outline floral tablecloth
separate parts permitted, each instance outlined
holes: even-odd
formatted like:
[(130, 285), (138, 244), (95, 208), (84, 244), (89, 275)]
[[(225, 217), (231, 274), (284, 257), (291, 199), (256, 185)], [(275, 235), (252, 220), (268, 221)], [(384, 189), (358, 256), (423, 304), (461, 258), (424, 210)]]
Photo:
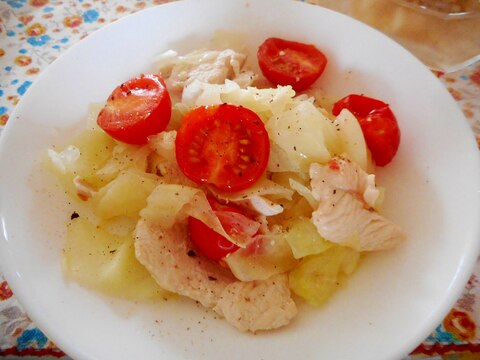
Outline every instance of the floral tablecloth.
[[(0, 130), (9, 121), (9, 116), (18, 102), (41, 71), (70, 46), (102, 26), (126, 15), (148, 7), (165, 3), (172, 0), (35, 0), (0, 0)], [(480, 263), (479, 261), (462, 295), (448, 315), (430, 336), (414, 350), (409, 358), (480, 359)], [(36, 325), (31, 322), (0, 273), (0, 358), (57, 358), (68, 359), (68, 357), (49, 340)], [(437, 75), (458, 103), (471, 125), (480, 146), (480, 62), (463, 70), (448, 74), (437, 73)]]

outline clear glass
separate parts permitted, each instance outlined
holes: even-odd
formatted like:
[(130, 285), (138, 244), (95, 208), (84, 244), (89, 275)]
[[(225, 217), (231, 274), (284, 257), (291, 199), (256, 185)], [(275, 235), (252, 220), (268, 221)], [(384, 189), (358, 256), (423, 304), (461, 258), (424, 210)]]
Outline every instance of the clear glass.
[(345, 13), (387, 34), (408, 49), (429, 67), (435, 70), (446, 72), (456, 71), (465, 67), (480, 59), (480, 0), (317, 0), (312, 2)]
[(477, 16), (480, 12), (480, 0), (393, 0), (401, 5), (409, 7), (418, 11), (422, 11), (430, 15), (433, 15), (444, 19), (463, 18)]

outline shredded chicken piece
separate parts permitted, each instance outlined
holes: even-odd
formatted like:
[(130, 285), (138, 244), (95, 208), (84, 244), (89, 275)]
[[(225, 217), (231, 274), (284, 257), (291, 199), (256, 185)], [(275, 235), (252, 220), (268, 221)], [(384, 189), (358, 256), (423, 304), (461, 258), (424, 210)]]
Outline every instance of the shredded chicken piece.
[(181, 91), (196, 80), (206, 83), (215, 84), (220, 84), (224, 83), (226, 79), (232, 79), (239, 75), (246, 58), (244, 54), (236, 52), (230, 49), (220, 51), (212, 50), (201, 50), (193, 52), (179, 58), (178, 64), (174, 66), (166, 83), (173, 89)]
[(272, 329), (287, 325), (297, 312), (296, 306), (290, 295), (287, 275), (281, 274), (264, 281), (235, 282), (227, 286), (224, 290), (214, 310), (225, 317), (227, 321), (242, 331), (254, 331)]
[(321, 201), (328, 200), (334, 191), (341, 190), (359, 194), (370, 207), (374, 207), (375, 203), (379, 196), (379, 191), (375, 185), (375, 175), (367, 173), (355, 163), (344, 157), (334, 157), (329, 161), (327, 165), (321, 165), (317, 163), (313, 163), (310, 167), (310, 172), (312, 192), (315, 199)]
[(361, 251), (365, 251), (382, 250), (391, 248), (398, 244), (404, 238), (404, 234), (399, 226), (393, 223), (377, 213), (372, 209), (366, 209), (363, 202), (350, 193), (338, 189), (335, 194), (331, 194), (327, 200), (321, 201), (319, 206), (312, 214), (312, 221), (322, 237), (338, 244), (351, 246)]
[(235, 279), (230, 270), (206, 258), (189, 239), (185, 224), (177, 224), (168, 230), (140, 218), (135, 231), (135, 250), (137, 258), (147, 269), (152, 275), (159, 285), (165, 289), (193, 299), (205, 306), (213, 309), (221, 315), (225, 317), (227, 321), (242, 331), (270, 330), (286, 325), (296, 315), (297, 309), (291, 297), (286, 275), (273, 277), (269, 279), (249, 282), (242, 282)]
[(188, 237), (186, 227), (178, 224), (167, 230), (152, 225), (141, 218), (136, 226), (135, 237), (135, 246), (136, 256), (152, 275), (162, 288), (193, 299), (210, 308), (214, 307), (226, 286), (236, 280), (228, 269), (224, 268), (218, 264), (207, 259), (190, 241), (185, 241)]

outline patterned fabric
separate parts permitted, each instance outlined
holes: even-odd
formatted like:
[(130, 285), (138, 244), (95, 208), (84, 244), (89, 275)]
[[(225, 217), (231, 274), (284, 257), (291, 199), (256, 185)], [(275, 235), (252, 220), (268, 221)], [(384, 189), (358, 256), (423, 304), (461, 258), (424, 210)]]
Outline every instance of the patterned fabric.
[[(173, 0), (153, 0), (147, 1), (129, 0), (0, 0), (0, 130), (9, 121), (9, 116), (20, 99), (41, 71), (70, 46), (102, 26), (126, 15), (144, 8), (168, 2)], [(480, 261), (461, 297), (445, 319), (436, 329), (408, 358), (451, 359), (480, 359)], [(29, 319), (16, 299), (5, 280), (0, 274), (0, 358), (30, 358), (69, 359)], [(480, 64), (478, 63), (458, 72), (449, 74), (436, 73), (458, 103), (471, 125), (480, 146)]]

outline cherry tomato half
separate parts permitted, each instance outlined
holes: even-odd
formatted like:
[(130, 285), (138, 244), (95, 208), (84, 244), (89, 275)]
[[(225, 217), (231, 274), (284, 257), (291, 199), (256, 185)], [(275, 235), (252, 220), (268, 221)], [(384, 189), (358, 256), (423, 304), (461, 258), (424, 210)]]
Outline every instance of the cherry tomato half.
[(193, 110), (184, 116), (176, 137), (176, 158), (180, 168), (186, 177), (199, 184), (210, 184), (223, 191), (235, 192), (249, 187), (261, 177), (267, 167), (270, 151), (270, 144), (268, 134), (261, 119), (252, 111), (246, 108), (227, 104), (213, 106), (201, 107)]
[(98, 125), (111, 136), (120, 141), (131, 144), (143, 144), (147, 142), (147, 137), (160, 132), (166, 128), (169, 122), (171, 114), (171, 101), (163, 79), (158, 75), (142, 75), (126, 82), (117, 87), (109, 97), (105, 106), (100, 112), (97, 119)]
[(316, 81), (323, 72), (327, 63), (327, 57), (313, 45), (276, 38), (269, 38), (260, 45), (257, 54), (258, 62), (261, 70), (265, 77), (271, 82), (276, 85), (291, 85), (294, 90), (298, 91), (306, 89)]
[[(227, 239), (213, 230), (198, 219), (189, 216), (188, 223), (189, 231), (191, 240), (195, 243), (205, 256), (213, 260), (218, 261), (220, 260), (230, 253), (236, 251), (239, 247), (231, 242)], [(226, 211), (244, 215), (242, 211), (234, 207), (221, 204), (209, 196), (208, 200), (211, 206), (214, 211)], [(233, 232), (236, 225), (231, 223), (227, 223), (224, 219), (220, 218), (220, 221), (225, 231), (229, 234)]]
[(362, 129), (366, 143), (371, 152), (375, 163), (380, 166), (384, 166), (391, 162), (397, 152), (400, 142), (400, 130), (395, 116), (391, 110), (389, 105), (379, 100), (360, 95), (352, 94), (340, 100), (335, 103), (332, 111), (334, 115), (338, 115), (342, 109), (346, 108), (356, 116)]

